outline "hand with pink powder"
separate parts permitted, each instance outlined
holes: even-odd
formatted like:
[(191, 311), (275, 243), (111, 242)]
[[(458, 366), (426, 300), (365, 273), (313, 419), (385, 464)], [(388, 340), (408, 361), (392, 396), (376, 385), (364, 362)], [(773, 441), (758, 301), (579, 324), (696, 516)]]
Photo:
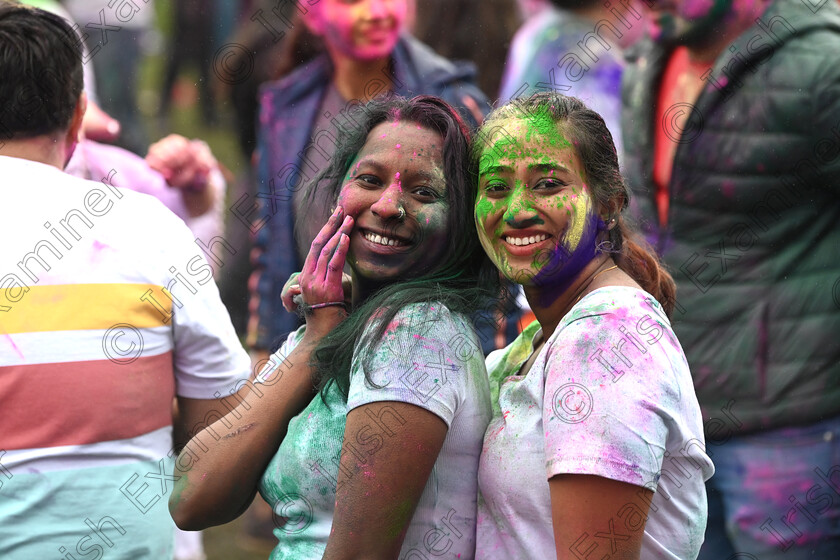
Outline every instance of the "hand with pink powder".
[(344, 215), (344, 209), (339, 205), (314, 240), (298, 280), (299, 290), (305, 304), (304, 308), (306, 315), (308, 331), (317, 331), (321, 334), (325, 334), (346, 317), (345, 291), (342, 282), (342, 275), (350, 243), (349, 236), (354, 224), (353, 217)]
[[(299, 281), (300, 272), (295, 272), (289, 278), (284, 285), (281, 291), (281, 300), (285, 309), (291, 313), (297, 313), (302, 299), (301, 291)], [(342, 273), (342, 285), (344, 292), (344, 301), (348, 308), (351, 304), (352, 288), (352, 278), (346, 273)]]

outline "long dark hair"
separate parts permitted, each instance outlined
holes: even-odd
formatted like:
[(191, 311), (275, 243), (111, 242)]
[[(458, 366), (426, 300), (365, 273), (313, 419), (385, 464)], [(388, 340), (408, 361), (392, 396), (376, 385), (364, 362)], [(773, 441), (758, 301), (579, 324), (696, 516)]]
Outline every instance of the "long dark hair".
[(646, 291), (655, 297), (670, 318), (675, 304), (675, 284), (669, 272), (663, 267), (655, 253), (623, 214), (629, 203), (630, 195), (620, 171), (617, 155), (612, 136), (602, 117), (578, 99), (553, 92), (541, 92), (528, 97), (515, 99), (490, 113), (476, 135), (471, 152), (471, 169), (476, 175), (482, 153), (488, 145), (486, 141), (488, 136), (501, 120), (513, 118), (526, 118), (530, 115), (547, 116), (572, 139), (578, 156), (584, 167), (587, 184), (590, 188), (597, 205), (610, 210), (611, 214), (617, 221), (616, 225), (606, 233), (606, 238), (599, 238), (599, 247), (602, 251), (611, 253), (617, 265), (630, 276)]
[[(367, 382), (372, 384), (367, 367), (378, 342), (398, 311), (409, 304), (439, 302), (453, 312), (468, 314), (494, 303), (500, 291), (498, 274), (480, 246), (473, 218), (473, 209), (477, 191), (477, 181), (469, 169), (469, 130), (458, 113), (443, 100), (430, 96), (420, 96), (409, 100), (398, 96), (390, 96), (376, 99), (358, 107), (348, 118), (359, 126), (339, 127), (336, 150), (328, 166), (317, 175), (307, 189), (302, 218), (317, 200), (337, 200), (345, 176), (372, 129), (383, 122), (411, 122), (439, 133), (443, 140), (442, 151), (448, 209), (447, 228), (449, 241), (438, 265), (423, 274), (383, 286), (352, 312), (348, 318), (321, 340), (313, 354), (313, 368), (323, 395), (331, 383), (335, 382), (346, 399), (349, 387), (349, 376), (354, 350), (361, 361)], [(325, 193), (323, 197), (315, 195), (316, 190)], [(372, 319), (374, 327), (367, 328)]]

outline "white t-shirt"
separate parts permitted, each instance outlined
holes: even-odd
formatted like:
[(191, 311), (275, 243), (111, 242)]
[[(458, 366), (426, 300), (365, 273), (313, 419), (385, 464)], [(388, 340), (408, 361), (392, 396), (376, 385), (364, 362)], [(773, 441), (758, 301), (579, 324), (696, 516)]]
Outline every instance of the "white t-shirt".
[[(488, 356), (487, 365), (494, 395), (494, 414), (486, 433), (479, 471), (480, 492), (476, 558), (552, 558), (556, 557), (548, 479), (560, 474), (590, 474), (655, 490), (644, 531), (641, 558), (683, 560), (696, 558), (703, 540), (707, 516), (705, 482), (715, 470), (706, 453), (701, 416), (686, 358), (659, 303), (644, 291), (627, 287), (607, 287), (592, 291), (572, 308), (543, 347), (527, 375), (516, 375), (533, 350), (532, 342), (539, 331), (535, 322), (509, 347)], [(641, 492), (636, 501), (613, 515), (615, 531), (624, 535), (640, 528), (639, 506), (647, 504)], [(582, 534), (578, 549), (596, 558), (609, 557), (610, 540)]]
[[(114, 187), (107, 178), (124, 172), (118, 161), (109, 174), (92, 181), (75, 178), (50, 165), (0, 155), (0, 194), (7, 211), (0, 223), (0, 404), (0, 464), (11, 476), (0, 476), (0, 559), (54, 558), (64, 548), (68, 557), (89, 557), (97, 548), (108, 557), (158, 560), (171, 557), (174, 524), (166, 506), (173, 479), (151, 479), (173, 471), (172, 402), (175, 395), (193, 399), (214, 399), (234, 393), (249, 376), (251, 363), (237, 338), (212, 277), (212, 271), (186, 225), (153, 197)], [(87, 522), (104, 530), (93, 533)]]
[[(263, 476), (260, 486), (261, 495), (273, 507), (278, 527), (274, 531), (280, 542), (271, 555), (272, 560), (322, 558), (332, 526), (339, 461), (347, 413), (355, 408), (374, 402), (392, 401), (411, 403), (438, 415), (448, 426), (447, 434), (409, 526), (399, 557), (406, 560), (434, 557), (469, 559), (474, 557), (478, 463), (482, 438), (491, 414), (488, 382), (479, 343), (468, 319), (438, 304), (431, 306), (417, 304), (404, 307), (389, 325), (380, 344), (374, 351), (368, 371), (371, 379), (381, 389), (367, 385), (359, 358), (353, 358), (348, 399), (345, 404), (334, 384), (325, 394), (326, 405), (318, 394), (301, 413), (290, 421), (287, 434)], [(379, 417), (371, 417), (370, 428), (352, 442), (345, 443), (345, 448), (360, 457), (388, 443), (395, 435), (392, 428), (405, 422), (394, 409), (385, 408)], [(280, 364), (304, 336), (301, 328), (290, 337), (272, 358), (273, 363)], [(258, 377), (268, 382), (276, 367), (268, 366)]]

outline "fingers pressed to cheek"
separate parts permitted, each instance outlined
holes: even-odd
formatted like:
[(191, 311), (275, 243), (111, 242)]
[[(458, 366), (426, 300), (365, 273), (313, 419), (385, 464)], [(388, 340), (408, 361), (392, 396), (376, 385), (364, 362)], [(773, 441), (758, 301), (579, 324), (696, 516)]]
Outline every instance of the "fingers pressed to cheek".
[(349, 248), (349, 237), (346, 233), (341, 233), (339, 239), (338, 245), (330, 261), (327, 276), (327, 280), (330, 285), (335, 287), (343, 294), (344, 289), (342, 284), (343, 276), (343, 271), (346, 260), (346, 256)]
[(338, 233), (332, 237), (328, 243), (324, 246), (320, 253), (317, 264), (316, 275), (321, 276), (327, 274), (327, 269), (335, 251), (338, 246), (341, 239), (344, 234), (342, 233)]

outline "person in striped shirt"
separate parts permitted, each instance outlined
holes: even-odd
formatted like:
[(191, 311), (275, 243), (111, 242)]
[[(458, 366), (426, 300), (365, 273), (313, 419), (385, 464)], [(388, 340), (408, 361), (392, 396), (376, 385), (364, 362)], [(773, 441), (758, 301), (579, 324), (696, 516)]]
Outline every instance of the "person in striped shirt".
[[(77, 560), (84, 558), (171, 559), (174, 525), (165, 505), (177, 477), (172, 474), (179, 444), (241, 403), (258, 399), (260, 393), (249, 381), (249, 361), (235, 334), (212, 278), (212, 271), (186, 225), (153, 197), (112, 186), (117, 167), (94, 182), (75, 178), (61, 171), (74, 151), (86, 104), (82, 88), (82, 59), (78, 39), (65, 21), (49, 13), (0, 0), (0, 199), (5, 212), (0, 222), (0, 511), (0, 558), (7, 560), (46, 558)], [(201, 450), (180, 457), (179, 470), (187, 471), (201, 460)]]

